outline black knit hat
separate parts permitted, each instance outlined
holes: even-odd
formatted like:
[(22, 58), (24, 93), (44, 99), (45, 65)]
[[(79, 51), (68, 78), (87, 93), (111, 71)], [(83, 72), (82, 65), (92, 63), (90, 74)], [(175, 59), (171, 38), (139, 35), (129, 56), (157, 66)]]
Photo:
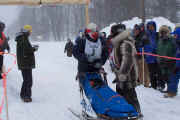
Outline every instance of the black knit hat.
[(0, 22), (0, 28), (4, 28), (3, 29), (5, 28), (5, 23), (1, 21)]
[(126, 26), (125, 25), (120, 23), (120, 24), (113, 25), (111, 28), (111, 34), (113, 35), (117, 35), (119, 33), (124, 32), (122, 31), (126, 30)]
[(137, 24), (134, 25), (134, 30), (141, 30), (140, 26)]

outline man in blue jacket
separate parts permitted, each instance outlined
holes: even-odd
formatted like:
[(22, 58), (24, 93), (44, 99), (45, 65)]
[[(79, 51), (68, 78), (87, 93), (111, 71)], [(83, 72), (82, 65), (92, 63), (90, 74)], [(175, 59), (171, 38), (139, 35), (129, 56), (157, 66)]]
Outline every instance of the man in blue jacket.
[(78, 71), (79, 73), (92, 72), (99, 72), (99, 71), (105, 63), (108, 57), (108, 49), (107, 49), (105, 40), (101, 37), (100, 38), (99, 33), (97, 30), (97, 25), (93, 23), (90, 23), (85, 30), (84, 35), (85, 36), (80, 36), (76, 39), (75, 44), (73, 48), (73, 53), (74, 57), (78, 60)]
[[(158, 37), (158, 33), (156, 31), (156, 23), (153, 21), (151, 21), (147, 23), (147, 30), (146, 32), (149, 40), (149, 44), (144, 46), (144, 48), (145, 52), (152, 53), (156, 53), (157, 45)], [(156, 57), (147, 55), (145, 57), (146, 62), (147, 62), (150, 74), (150, 78), (151, 86), (152, 88), (157, 89), (157, 83), (159, 82), (157, 82), (159, 74), (159, 70), (157, 66), (158, 66)]]
[[(167, 93), (165, 93), (164, 97), (167, 98), (171, 98), (176, 96), (178, 91), (178, 87), (180, 76), (180, 60), (176, 60), (176, 65), (175, 69), (170, 78), (170, 81), (168, 83)], [(174, 34), (174, 36), (176, 43), (176, 58), (180, 58), (180, 28), (178, 28), (171, 34)]]

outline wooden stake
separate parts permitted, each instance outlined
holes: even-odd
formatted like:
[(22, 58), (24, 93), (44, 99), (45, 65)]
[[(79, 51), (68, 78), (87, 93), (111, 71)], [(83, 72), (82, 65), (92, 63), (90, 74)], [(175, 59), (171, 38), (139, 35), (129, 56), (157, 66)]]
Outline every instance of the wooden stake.
[[(4, 88), (6, 89), (4, 89), (5, 91), (5, 95), (6, 109), (6, 116), (7, 120), (9, 120), (9, 115), (8, 106), (8, 102), (7, 91), (7, 87)], [(3, 65), (2, 70), (3, 71), (1, 72), (6, 73), (5, 67)], [(6, 82), (8, 81), (6, 81), (5, 82), (5, 87), (6, 86), (7, 84)], [(5, 74), (5, 79), (6, 80), (6, 76)]]
[(85, 14), (86, 18), (86, 27), (89, 23), (89, 8), (90, 0), (87, 0), (87, 2), (85, 8), (85, 13), (86, 15)]
[(145, 72), (144, 63), (145, 65), (144, 60), (144, 48), (142, 48), (142, 66), (143, 78), (143, 85), (145, 85)]
[(6, 95), (5, 93), (5, 95), (6, 107), (6, 116), (7, 120), (9, 120), (9, 115), (8, 106), (8, 102), (7, 91), (7, 87), (5, 90)]

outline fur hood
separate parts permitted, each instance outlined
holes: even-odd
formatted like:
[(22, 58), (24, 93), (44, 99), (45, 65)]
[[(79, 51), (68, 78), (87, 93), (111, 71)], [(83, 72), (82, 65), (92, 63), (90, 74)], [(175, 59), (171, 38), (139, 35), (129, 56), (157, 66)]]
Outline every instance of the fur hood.
[(170, 34), (170, 30), (168, 26), (166, 25), (164, 25), (160, 27), (159, 32), (159, 33), (161, 37), (161, 32), (164, 31), (166, 31), (168, 35)]
[(132, 36), (131, 33), (133, 32), (129, 29), (127, 30), (126, 30), (123, 32), (117, 35), (117, 36), (112, 39), (112, 43), (114, 47), (118, 46), (120, 42), (125, 41), (123, 40), (127, 40), (133, 43), (135, 42), (135, 41)]

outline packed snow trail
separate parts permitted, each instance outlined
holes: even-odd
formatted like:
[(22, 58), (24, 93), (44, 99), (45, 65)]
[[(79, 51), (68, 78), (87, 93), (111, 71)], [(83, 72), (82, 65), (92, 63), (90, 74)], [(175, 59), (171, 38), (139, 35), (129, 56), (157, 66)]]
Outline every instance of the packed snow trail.
[[(65, 42), (37, 42), (33, 44), (39, 44), (40, 48), (35, 54), (36, 60), (36, 69), (33, 70), (33, 82), (32, 95), (33, 103), (23, 103), (20, 98), (19, 94), (21, 89), (22, 79), (21, 72), (17, 70), (17, 66), (8, 74), (7, 79), (7, 87), (9, 107), (9, 116), (10, 120), (78, 120), (68, 110), (69, 106), (70, 107), (80, 112), (81, 111), (80, 100), (80, 96), (78, 84), (75, 79), (77, 71), (77, 61), (73, 57), (71, 58), (66, 57), (66, 54), (64, 54), (64, 48)], [(136, 88), (144, 116), (144, 120), (161, 120), (179, 120), (180, 116), (180, 101), (179, 102), (180, 96), (178, 92), (178, 96), (172, 99), (167, 98), (163, 98), (163, 94), (150, 88), (144, 88), (142, 85)], [(115, 76), (111, 72), (107, 62), (105, 69), (108, 73), (108, 81), (111, 87), (114, 88), (116, 87), (111, 83)], [(4, 61), (5, 61), (6, 68), (12, 64), (12, 58), (7, 56)], [(14, 54), (16, 49), (15, 50), (16, 45), (14, 41), (10, 41), (11, 50)], [(2, 81), (0, 81), (0, 99), (1, 101), (3, 90), (2, 85)], [(3, 112), (1, 116), (2, 120), (6, 120), (5, 106)]]

